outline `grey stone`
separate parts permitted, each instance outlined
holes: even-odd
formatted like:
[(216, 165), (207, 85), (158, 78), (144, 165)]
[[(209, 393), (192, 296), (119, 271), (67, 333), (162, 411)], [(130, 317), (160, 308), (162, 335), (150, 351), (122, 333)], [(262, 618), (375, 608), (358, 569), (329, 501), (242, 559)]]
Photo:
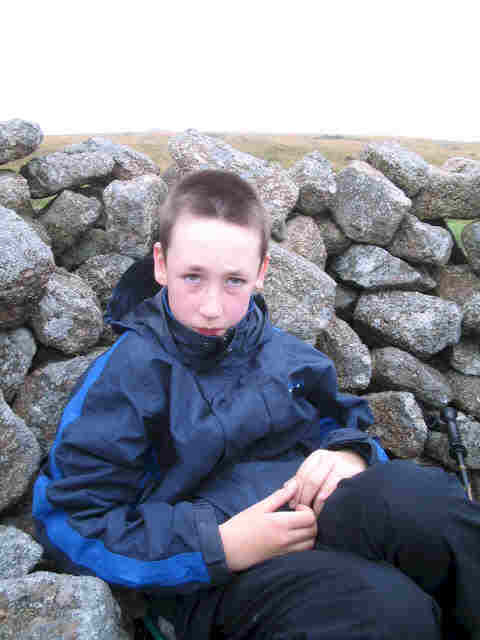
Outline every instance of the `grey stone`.
[[(467, 259), (473, 271), (480, 276), (480, 221), (476, 221), (465, 226), (462, 231), (461, 237)], [(480, 208), (479, 210), (479, 216), (480, 214)]]
[(447, 160), (441, 167), (441, 169), (454, 172), (463, 174), (472, 175), (480, 172), (480, 162), (469, 158), (457, 157), (452, 157)]
[(9, 328), (22, 325), (31, 311), (32, 305), (41, 297), (44, 288), (54, 268), (54, 259), (51, 250), (19, 215), (8, 209), (0, 207), (0, 245), (2, 249), (0, 257), (0, 328)]
[(27, 534), (13, 527), (0, 525), (0, 548), (2, 552), (0, 555), (0, 580), (23, 577), (32, 571), (41, 559), (43, 552), (42, 547)]
[(427, 185), (414, 200), (411, 213), (423, 220), (449, 218), (472, 219), (478, 217), (480, 208), (480, 172), (470, 173), (456, 173), (431, 166), (429, 170)]
[(21, 168), (21, 173), (28, 181), (32, 198), (38, 198), (53, 195), (65, 189), (83, 185), (99, 179), (105, 178), (111, 174), (114, 164), (114, 160), (108, 153), (100, 152), (93, 152), (77, 154), (69, 154), (62, 152), (55, 152), (50, 154), (32, 159)]
[(181, 171), (176, 164), (172, 164), (160, 175), (167, 186), (169, 191), (173, 188), (178, 181), (183, 177)]
[(352, 242), (343, 232), (338, 225), (334, 222), (330, 216), (317, 216), (313, 219), (319, 229), (322, 236), (328, 257), (336, 256), (343, 253), (351, 246)]
[(106, 225), (106, 230), (109, 236), (112, 252), (127, 255), (135, 259), (144, 258), (152, 249), (158, 226), (158, 218), (159, 210), (167, 194), (167, 187), (159, 176), (145, 175), (128, 181), (114, 180), (104, 191), (104, 201), (107, 220)]
[(32, 432), (21, 418), (15, 414), (5, 401), (0, 390), (0, 512), (17, 503), (27, 491), (32, 479), (38, 470), (41, 458), (39, 445)]
[(133, 636), (122, 627), (120, 608), (113, 597), (107, 584), (98, 578), (87, 576), (73, 576), (39, 571), (25, 577), (0, 581), (0, 610), (3, 614), (0, 636), (1, 640), (85, 640), (132, 640)]
[(414, 152), (407, 149), (396, 142), (392, 141), (384, 141), (377, 143), (369, 143), (362, 151), (360, 155), (360, 159), (367, 162), (372, 166), (381, 172), (399, 188), (410, 198), (414, 197), (420, 190), (426, 186), (429, 165), (421, 156)]
[(277, 240), (283, 239), (285, 234), (285, 219), (297, 202), (299, 190), (297, 185), (291, 179), (286, 171), (277, 165), (273, 165), (259, 158), (235, 149), (229, 144), (218, 138), (204, 135), (192, 128), (169, 139), (169, 151), (183, 177), (188, 172), (209, 168), (230, 171), (238, 175), (254, 186), (272, 220), (272, 232)]
[(480, 418), (480, 376), (465, 375), (450, 369), (445, 375), (454, 392), (454, 403), (458, 408), (467, 414)]
[(365, 294), (361, 296), (354, 313), (354, 320), (362, 337), (364, 331), (373, 335), (385, 346), (394, 346), (408, 351), (420, 357), (428, 357), (443, 350), (448, 345), (457, 343), (460, 339), (461, 331), (462, 312), (455, 303), (416, 292), (390, 291), (374, 294)]
[(74, 245), (81, 235), (91, 228), (102, 212), (102, 203), (95, 198), (90, 198), (66, 189), (47, 205), (43, 210), (39, 220), (46, 229), (52, 241), (52, 249), (55, 255), (59, 255)]
[(364, 396), (368, 401), (374, 417), (374, 424), (367, 428), (368, 434), (379, 438), (383, 447), (392, 452), (398, 458), (411, 458), (421, 456), (427, 439), (428, 431), (420, 408), (416, 402), (413, 393), (392, 391), (386, 392), (369, 394)]
[(314, 264), (272, 242), (270, 249), (271, 262), (264, 284), (264, 293), (270, 311), (273, 324), (314, 345), (318, 333), (333, 319), (336, 284), (327, 274)]
[(372, 372), (372, 363), (369, 351), (357, 335), (346, 322), (338, 318), (333, 318), (324, 330), (319, 333), (316, 345), (317, 348), (331, 358), (335, 365), (340, 389), (345, 392), (355, 393), (366, 389), (369, 385)]
[(98, 255), (102, 255), (110, 253), (112, 249), (108, 233), (102, 229), (94, 228), (86, 231), (80, 238), (77, 243), (57, 258), (59, 264), (70, 270), (74, 269), (89, 259)]
[(462, 310), (465, 306), (470, 304), (470, 312), (475, 318), (475, 308), (471, 304), (475, 298), (476, 294), (480, 294), (480, 278), (473, 273), (470, 266), (465, 264), (457, 265), (450, 264), (438, 269), (436, 294), (440, 297), (447, 300), (451, 300), (457, 303)]
[(17, 329), (6, 331), (0, 331), (0, 387), (7, 402), (11, 402), (22, 383), (30, 367), (37, 348), (33, 335), (29, 329), (23, 327)]
[(53, 443), (57, 427), (63, 410), (69, 400), (70, 394), (78, 379), (85, 371), (95, 358), (103, 353), (105, 349), (97, 349), (84, 356), (79, 356), (71, 359), (49, 363), (37, 369), (25, 378), (24, 382), (17, 395), (13, 407), (15, 412), (27, 422), (42, 448), (43, 453), (47, 452)]
[(452, 347), (450, 358), (450, 364), (455, 370), (466, 375), (480, 376), (480, 341), (476, 338), (463, 338), (460, 342)]
[(354, 309), (360, 295), (359, 290), (351, 287), (346, 286), (337, 282), (335, 302), (335, 313), (343, 319), (349, 322), (351, 321)]
[(337, 193), (333, 210), (334, 219), (348, 237), (357, 242), (386, 246), (390, 243), (405, 215), (411, 207), (411, 202), (408, 197), (381, 173), (365, 162), (354, 161), (337, 175)]
[(321, 213), (332, 206), (333, 201), (336, 191), (336, 183), (332, 165), (329, 160), (322, 155), (319, 151), (313, 151), (298, 161), (288, 170), (288, 174), (299, 188), (299, 195), (296, 207), (303, 214), (312, 216)]
[(383, 248), (372, 245), (353, 245), (343, 254), (332, 261), (330, 268), (343, 283), (352, 285), (370, 290), (387, 289), (405, 289), (409, 290), (416, 289), (421, 285), (422, 275), (407, 263), (393, 256)]
[(287, 222), (286, 227), (286, 239), (279, 245), (297, 254), (312, 262), (324, 270), (326, 261), (327, 255), (322, 236), (318, 227), (310, 217), (301, 215), (295, 217)]
[(159, 166), (148, 156), (125, 145), (118, 144), (108, 139), (100, 137), (92, 137), (82, 143), (74, 144), (67, 146), (64, 150), (65, 153), (76, 155), (91, 152), (101, 151), (111, 156), (114, 162), (111, 176), (113, 179), (128, 180), (147, 174), (160, 175), (161, 171)]
[(480, 292), (472, 293), (474, 294), (463, 304), (463, 312), (462, 331), (466, 334), (480, 334)]
[(32, 315), (30, 322), (38, 341), (44, 345), (55, 348), (68, 355), (86, 352), (96, 344), (103, 328), (103, 318), (97, 297), (89, 285), (76, 275), (69, 273), (65, 269), (58, 268), (51, 276), (46, 286), (44, 295), (37, 304)]
[(0, 206), (4, 207), (13, 211), (22, 216), (26, 215), (32, 217), (34, 213), (30, 198), (30, 193), (27, 181), (20, 175), (12, 171), (0, 170)]
[(37, 123), (16, 118), (6, 121), (0, 122), (0, 164), (2, 164), (25, 157), (32, 153), (41, 143), (43, 139), (43, 133), (40, 127)]
[(437, 266), (447, 264), (450, 258), (454, 244), (453, 238), (448, 230), (419, 221), (416, 217), (410, 214), (406, 214), (400, 226), (391, 243), (387, 248), (390, 253), (396, 256), (407, 260), (414, 263), (419, 263)]
[(417, 400), (431, 406), (440, 408), (449, 404), (453, 397), (453, 392), (444, 375), (432, 367), (424, 363), (405, 351), (392, 347), (388, 347), (380, 349), (374, 349), (371, 354), (373, 371), (372, 376), (372, 386), (385, 390), (403, 391), (413, 393)]
[(90, 258), (81, 265), (75, 272), (80, 277), (95, 291), (103, 311), (105, 311), (108, 302), (111, 296), (113, 289), (123, 274), (134, 262), (132, 258), (117, 254), (111, 254), (107, 255), (100, 255)]
[[(480, 469), (480, 422), (461, 412), (457, 412), (457, 427), (463, 443), (467, 450), (468, 454), (465, 459), (466, 468), (476, 469)], [(441, 463), (446, 467), (453, 470), (457, 468), (457, 463), (449, 456), (449, 444), (447, 435), (443, 433), (430, 431), (424, 452)]]

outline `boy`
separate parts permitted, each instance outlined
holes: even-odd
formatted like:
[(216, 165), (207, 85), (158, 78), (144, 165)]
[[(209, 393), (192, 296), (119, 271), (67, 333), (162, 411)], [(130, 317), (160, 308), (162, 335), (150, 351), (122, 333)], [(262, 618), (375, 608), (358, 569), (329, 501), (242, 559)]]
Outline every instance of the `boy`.
[(478, 585), (480, 572), (479, 507), (467, 502), (455, 478), (437, 470), (400, 462), (387, 462), (383, 450), (362, 431), (373, 419), (363, 399), (339, 394), (333, 365), (323, 354), (270, 324), (263, 299), (253, 293), (262, 286), (267, 268), (269, 228), (265, 212), (254, 190), (236, 175), (217, 171), (204, 171), (188, 175), (170, 192), (160, 220), (159, 240), (153, 251), (153, 273), (159, 292), (148, 277), (135, 281), (148, 261), (133, 266), (117, 287), (110, 306), (111, 323), (122, 336), (84, 374), (64, 412), (48, 462), (36, 483), (34, 511), (42, 544), (71, 573), (92, 573), (113, 584), (142, 590), (175, 600), (174, 621), (178, 638), (319, 638), (333, 640), (369, 638), (441, 638), (439, 603), (445, 609), (446, 628), (455, 629), (457, 638), (468, 637), (479, 624)]

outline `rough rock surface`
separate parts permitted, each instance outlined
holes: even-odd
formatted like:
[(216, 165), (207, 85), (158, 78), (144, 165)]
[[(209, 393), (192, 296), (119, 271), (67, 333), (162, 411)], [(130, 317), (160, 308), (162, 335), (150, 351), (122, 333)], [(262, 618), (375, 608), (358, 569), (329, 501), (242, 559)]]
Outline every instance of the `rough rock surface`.
[(0, 206), (12, 210), (22, 216), (33, 216), (34, 212), (30, 197), (30, 193), (27, 181), (20, 175), (12, 171), (0, 170)]
[(410, 210), (411, 202), (408, 197), (381, 173), (364, 162), (354, 161), (337, 175), (337, 193), (333, 210), (333, 217), (344, 233), (351, 239), (357, 242), (386, 246), (390, 243), (404, 216)]
[(111, 156), (114, 162), (111, 174), (112, 179), (129, 180), (147, 174), (160, 175), (161, 172), (159, 166), (145, 154), (137, 151), (125, 145), (116, 144), (109, 140), (101, 137), (92, 137), (82, 143), (69, 145), (64, 150), (65, 153), (73, 154), (100, 151)]
[(419, 221), (416, 217), (410, 214), (406, 214), (400, 226), (391, 243), (387, 248), (391, 254), (409, 261), (410, 262), (438, 266), (447, 264), (450, 258), (454, 244), (452, 236), (448, 230)]
[(0, 512), (13, 505), (20, 500), (27, 490), (40, 465), (40, 447), (31, 430), (27, 427), (22, 419), (12, 411), (0, 391)]
[(302, 214), (313, 216), (323, 212), (331, 207), (333, 203), (336, 190), (336, 183), (332, 165), (329, 160), (322, 155), (319, 151), (314, 151), (305, 155), (302, 159), (298, 161), (288, 170), (288, 174), (299, 188), (299, 195), (296, 207)]
[(312, 344), (315, 343), (317, 333), (326, 327), (332, 319), (334, 314), (335, 292), (335, 283), (327, 274), (314, 264), (272, 242), (270, 250), (271, 259), (264, 286), (264, 293), (270, 311), (272, 322), (278, 327), (289, 331)]
[(75, 244), (79, 237), (93, 225), (100, 215), (103, 207), (101, 202), (95, 198), (90, 198), (75, 192), (66, 190), (61, 193), (44, 208), (41, 215), (38, 219), (45, 228), (52, 241), (52, 249), (55, 255), (61, 254)]
[[(464, 247), (468, 262), (475, 273), (480, 276), (480, 220), (466, 225), (462, 231), (461, 237)], [(479, 216), (480, 214), (480, 207), (479, 209)]]
[(0, 389), (3, 393), (6, 401), (10, 402), (21, 385), (30, 367), (37, 348), (34, 338), (30, 330), (24, 327), (21, 327), (16, 329), (7, 331), (0, 331)]
[(27, 534), (13, 527), (0, 525), (0, 548), (2, 552), (0, 555), (0, 580), (21, 577), (31, 572), (39, 562), (43, 554), (43, 548)]
[(109, 154), (101, 152), (94, 152), (78, 154), (69, 154), (62, 152), (57, 152), (34, 158), (21, 168), (21, 173), (28, 181), (32, 198), (41, 198), (55, 194), (65, 189), (83, 185), (95, 180), (104, 178), (112, 172), (114, 161)]
[(112, 249), (109, 234), (103, 229), (94, 228), (86, 231), (81, 237), (76, 244), (61, 255), (57, 257), (57, 262), (69, 270), (74, 269), (90, 258), (110, 253)]
[(321, 233), (328, 257), (335, 256), (341, 254), (351, 246), (352, 242), (343, 232), (340, 228), (329, 215), (321, 215), (313, 218)]
[(431, 166), (429, 170), (427, 185), (414, 200), (411, 213), (423, 220), (431, 220), (445, 218), (474, 219), (478, 217), (480, 208), (480, 173), (456, 173)]
[(17, 395), (13, 407), (15, 412), (24, 419), (35, 435), (44, 453), (48, 451), (53, 442), (61, 414), (78, 379), (93, 361), (97, 357), (103, 353), (105, 349), (98, 349), (85, 356), (80, 356), (70, 359), (50, 363), (33, 371), (25, 380)]
[(451, 370), (449, 370), (445, 375), (454, 392), (454, 404), (461, 410), (467, 414), (480, 418), (480, 376), (475, 376), (467, 375)]
[(463, 374), (468, 375), (480, 376), (480, 340), (477, 338), (472, 338), (470, 339), (464, 338), (457, 344), (452, 347), (450, 362), (452, 368)]
[(458, 173), (469, 174), (473, 174), (480, 173), (480, 162), (469, 158), (457, 157), (451, 157), (442, 165), (441, 169), (450, 171)]
[(237, 174), (255, 187), (265, 207), (272, 219), (272, 230), (277, 240), (283, 239), (285, 234), (285, 219), (297, 202), (299, 190), (297, 186), (289, 176), (286, 170), (249, 154), (239, 151), (220, 139), (204, 135), (192, 128), (169, 139), (169, 151), (182, 174), (197, 170), (210, 168), (231, 171)]
[(393, 256), (387, 251), (380, 247), (366, 244), (367, 245), (355, 245), (351, 247), (343, 254), (335, 258), (331, 264), (331, 270), (344, 284), (351, 285), (370, 290), (387, 289), (401, 289), (414, 290), (420, 288), (423, 279), (422, 275), (405, 261)]
[(346, 322), (339, 318), (334, 318), (320, 334), (315, 347), (323, 352), (335, 362), (339, 386), (342, 391), (346, 392), (355, 393), (366, 389), (370, 382), (372, 371), (372, 363), (369, 351), (357, 335)]
[(469, 299), (463, 304), (463, 312), (462, 329), (467, 335), (471, 334), (480, 335), (480, 290), (478, 293), (473, 293)]
[(79, 277), (59, 267), (49, 279), (43, 296), (37, 304), (31, 323), (37, 339), (46, 346), (55, 348), (68, 355), (82, 353), (92, 348), (97, 342), (103, 328), (103, 316), (95, 293), (88, 284)]
[(75, 272), (83, 280), (91, 287), (96, 294), (100, 303), (102, 310), (105, 311), (108, 302), (111, 296), (113, 289), (123, 274), (134, 262), (132, 258), (117, 254), (111, 254), (107, 255), (100, 255), (90, 258), (81, 265)]
[(25, 157), (32, 153), (41, 143), (43, 139), (43, 133), (40, 127), (37, 123), (16, 118), (6, 121), (0, 122), (0, 164), (2, 164)]
[(18, 326), (26, 319), (31, 311), (33, 303), (41, 297), (44, 288), (54, 268), (54, 260), (51, 250), (22, 218), (11, 210), (0, 207), (0, 245), (2, 249), (0, 257), (0, 328), (8, 328)]
[(372, 386), (384, 390), (403, 391), (413, 393), (417, 400), (433, 407), (442, 407), (447, 405), (452, 401), (453, 392), (444, 375), (432, 367), (419, 360), (407, 352), (393, 347), (387, 347), (379, 349), (374, 349), (371, 354), (372, 360)]
[(427, 439), (428, 431), (420, 408), (416, 402), (413, 394), (406, 392), (393, 392), (387, 392), (370, 394), (366, 395), (374, 417), (374, 424), (368, 427), (367, 431), (370, 435), (378, 437), (381, 441), (384, 447), (396, 456), (402, 458), (411, 458), (418, 457), (422, 454)]
[(135, 259), (144, 258), (152, 249), (158, 225), (157, 221), (158, 211), (167, 194), (167, 187), (159, 176), (149, 175), (144, 175), (128, 181), (115, 180), (104, 190), (104, 200), (106, 216), (106, 230), (108, 234), (112, 251), (121, 254), (127, 255)]
[[(480, 469), (480, 422), (461, 412), (457, 412), (457, 427), (461, 437), (462, 441), (468, 452), (465, 461), (467, 468), (476, 469)], [(434, 459), (439, 461), (446, 467), (453, 470), (457, 468), (456, 462), (450, 457), (449, 450), (449, 444), (447, 435), (439, 432), (429, 432), (429, 434), (425, 449), (425, 452)]]
[(1, 640), (51, 640), (55, 639), (72, 640), (133, 640), (121, 624), (121, 611), (105, 582), (93, 577), (80, 577), (44, 572), (37, 572), (26, 577), (0, 581), (0, 607), (3, 617), (0, 633)]
[(385, 142), (367, 144), (360, 154), (360, 159), (367, 162), (372, 166), (381, 172), (388, 178), (410, 198), (414, 197), (420, 190), (426, 186), (429, 166), (427, 162), (418, 154), (407, 149), (396, 142), (392, 141), (383, 141)]
[(376, 294), (364, 294), (359, 300), (354, 315), (355, 322), (362, 337), (365, 331), (388, 345), (395, 346), (422, 357), (428, 357), (439, 352), (449, 345), (455, 344), (460, 340), (462, 315), (460, 308), (453, 302), (415, 292), (389, 291)]
[(321, 233), (318, 227), (312, 219), (304, 215), (294, 217), (286, 223), (286, 239), (279, 245), (286, 249), (296, 253), (315, 264), (324, 270), (327, 257), (327, 254)]
[[(436, 294), (442, 299), (455, 301), (462, 310), (465, 305), (471, 304), (472, 301), (479, 299), (475, 296), (480, 295), (480, 278), (474, 274), (469, 266), (465, 264), (455, 265), (450, 264), (438, 270)], [(475, 309), (470, 306), (470, 313), (475, 314)]]

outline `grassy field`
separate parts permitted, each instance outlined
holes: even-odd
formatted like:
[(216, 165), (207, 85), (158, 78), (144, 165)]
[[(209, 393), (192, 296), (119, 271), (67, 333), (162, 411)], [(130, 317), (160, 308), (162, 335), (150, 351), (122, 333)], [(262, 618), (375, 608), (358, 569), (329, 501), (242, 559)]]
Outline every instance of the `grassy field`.
[[(480, 160), (480, 142), (474, 143), (439, 141), (416, 138), (368, 137), (285, 134), (269, 134), (205, 132), (211, 135), (220, 137), (238, 149), (288, 167), (307, 153), (317, 150), (330, 160), (337, 171), (347, 165), (350, 160), (357, 158), (360, 152), (368, 142), (394, 139), (407, 148), (416, 152), (430, 163), (439, 166), (450, 157), (459, 156)], [(67, 145), (85, 140), (93, 135), (100, 135), (120, 144), (125, 144), (148, 155), (164, 170), (172, 163), (167, 149), (168, 139), (176, 132), (154, 131), (141, 133), (128, 132), (115, 134), (95, 134), (46, 136), (42, 144), (36, 152), (27, 158), (1, 167), (18, 169), (31, 157), (62, 150)]]

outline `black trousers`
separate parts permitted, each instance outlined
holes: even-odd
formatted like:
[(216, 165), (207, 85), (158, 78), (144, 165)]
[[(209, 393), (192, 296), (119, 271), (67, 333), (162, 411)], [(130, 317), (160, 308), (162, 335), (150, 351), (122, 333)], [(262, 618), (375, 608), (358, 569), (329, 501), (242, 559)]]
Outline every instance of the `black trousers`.
[(318, 519), (319, 531), (316, 548), (311, 551), (290, 554), (273, 559), (237, 574), (229, 584), (201, 593), (187, 618), (179, 624), (179, 636), (186, 639), (239, 640), (247, 639), (301, 640), (414, 640), (480, 638), (480, 505), (468, 501), (456, 477), (434, 467), (421, 467), (411, 462), (394, 461), (374, 466), (353, 478), (343, 480), (327, 501)]

